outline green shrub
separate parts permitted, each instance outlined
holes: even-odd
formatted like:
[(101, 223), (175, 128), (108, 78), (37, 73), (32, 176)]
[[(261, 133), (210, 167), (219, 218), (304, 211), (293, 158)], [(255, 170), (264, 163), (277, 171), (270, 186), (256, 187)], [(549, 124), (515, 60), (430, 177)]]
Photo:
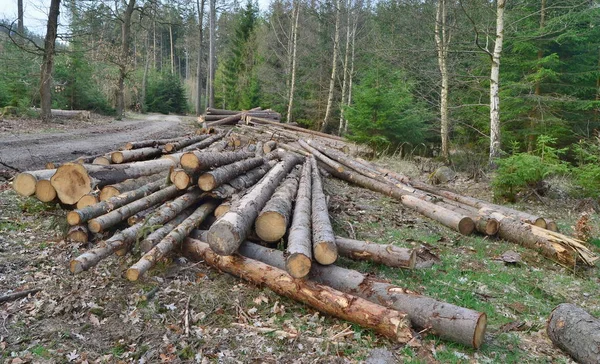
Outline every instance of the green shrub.
[[(569, 172), (569, 165), (559, 159), (559, 155), (563, 154), (566, 150), (554, 148), (555, 139), (544, 135), (540, 135), (537, 140), (535, 154), (525, 153), (516, 153), (509, 157), (504, 159), (497, 160), (498, 167), (495, 178), (492, 182), (495, 199), (503, 199), (514, 202), (518, 194), (533, 191), (540, 193), (545, 189), (544, 180), (551, 175), (563, 174)], [(518, 150), (517, 146), (513, 146), (513, 150)]]
[(577, 162), (577, 166), (573, 168), (573, 182), (581, 189), (576, 193), (584, 197), (589, 197), (600, 198), (600, 137), (596, 137), (592, 139), (583, 139), (573, 146), (573, 148)]
[(149, 78), (145, 101), (147, 110), (151, 112), (157, 112), (165, 114), (173, 113), (182, 114), (186, 113), (186, 107), (187, 103), (185, 95), (185, 91), (182, 82), (177, 76), (170, 74), (160, 74), (155, 77), (149, 77)]

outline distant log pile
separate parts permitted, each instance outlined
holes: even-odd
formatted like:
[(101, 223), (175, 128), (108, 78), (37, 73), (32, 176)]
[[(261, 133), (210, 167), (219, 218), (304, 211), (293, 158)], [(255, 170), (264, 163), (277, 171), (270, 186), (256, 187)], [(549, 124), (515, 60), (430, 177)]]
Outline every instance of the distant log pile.
[[(532, 249), (568, 267), (581, 263), (592, 266), (598, 258), (580, 241), (547, 229), (547, 222), (543, 218), (432, 187), (349, 155), (360, 148), (337, 137), (281, 123), (277, 113), (257, 108), (247, 111), (209, 109), (201, 119), (205, 126), (195, 134), (172, 139), (132, 141), (119, 150), (102, 156), (104, 164), (91, 164), (89, 159), (51, 165), (52, 169), (26, 172), (16, 176), (12, 185), (19, 194), (74, 207), (66, 216), (70, 229), (66, 238), (88, 244), (89, 249), (71, 261), (70, 269), (74, 274), (91, 269), (108, 256), (142, 251), (141, 259), (127, 270), (126, 277), (136, 281), (145, 275), (161, 260), (182, 249), (191, 259), (201, 259), (210, 265), (258, 284), (263, 284), (278, 293), (305, 303), (321, 311), (370, 328), (403, 344), (413, 339), (410, 326), (427, 329), (444, 338), (477, 348), (482, 344), (486, 325), (486, 314), (434, 300), (376, 280), (366, 275), (336, 266), (338, 255), (404, 269), (415, 268), (415, 251), (394, 245), (383, 245), (335, 236), (329, 216), (322, 179), (332, 176), (397, 199), (405, 206), (466, 236), (474, 232), (494, 235)], [(247, 239), (257, 239), (266, 243), (283, 243), (286, 254), (248, 244)], [(236, 123), (236, 128), (227, 131), (213, 127)]]

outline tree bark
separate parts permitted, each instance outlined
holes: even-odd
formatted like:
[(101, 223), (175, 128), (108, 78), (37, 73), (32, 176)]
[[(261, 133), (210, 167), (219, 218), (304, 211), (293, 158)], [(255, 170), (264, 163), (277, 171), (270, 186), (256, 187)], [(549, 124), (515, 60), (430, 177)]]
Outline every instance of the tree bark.
[(162, 148), (148, 147), (146, 148), (142, 148), (129, 150), (119, 151), (111, 153), (111, 159), (112, 163), (117, 164), (126, 163), (134, 161), (147, 160), (162, 155)]
[[(382, 281), (370, 275), (361, 273), (355, 270), (346, 269), (335, 265), (313, 265), (308, 278), (322, 284), (330, 286), (340, 291), (355, 295), (375, 303), (380, 303), (386, 306), (402, 312), (406, 312), (412, 324), (418, 329), (429, 329), (431, 333), (445, 339), (478, 349), (484, 340), (487, 323), (487, 314), (440, 301), (434, 299)], [(244, 241), (240, 248), (240, 254), (250, 258), (259, 260), (267, 264), (283, 269), (285, 265), (283, 252)], [(188, 251), (186, 245), (183, 250)]]
[(185, 153), (181, 158), (181, 166), (190, 174), (196, 174), (200, 172), (232, 163), (248, 158), (254, 157), (256, 153), (241, 150), (234, 152), (220, 152), (194, 151)]
[(151, 194), (159, 190), (165, 185), (165, 181), (161, 178), (159, 179), (148, 183), (136, 189), (123, 193), (82, 209), (77, 209), (67, 213), (67, 222), (71, 225), (76, 225), (85, 223), (92, 219), (105, 214)]
[(334, 93), (335, 87), (335, 82), (337, 75), (337, 58), (339, 46), (340, 21), (341, 5), (341, 0), (336, 0), (335, 23), (334, 40), (332, 54), (332, 68), (329, 86), (329, 90), (328, 94), (326, 110), (325, 114), (321, 128), (321, 132), (324, 132), (328, 129), (331, 115), (331, 111), (333, 106)]
[(174, 218), (164, 225), (151, 233), (143, 240), (139, 243), (139, 247), (141, 252), (145, 253), (151, 250), (155, 246), (166, 236), (174, 229), (178, 226), (194, 212), (195, 208), (189, 208), (183, 211)]
[(208, 107), (214, 107), (214, 80), (216, 68), (215, 66), (216, 58), (216, 47), (215, 43), (216, 23), (216, 0), (209, 0), (210, 12), (209, 17), (210, 21), (209, 26), (209, 57), (208, 76), (207, 95), (208, 103)]
[(124, 92), (125, 90), (125, 81), (128, 75), (128, 69), (130, 45), (131, 22), (132, 16), (135, 6), (135, 0), (128, 0), (126, 8), (123, 17), (121, 29), (122, 41), (120, 58), (118, 67), (119, 69), (118, 88), (117, 93), (117, 106), (116, 110), (117, 114), (117, 120), (124, 118), (125, 108)]
[(346, 7), (347, 12), (346, 23), (346, 41), (344, 53), (343, 70), (341, 97), (340, 108), (340, 115), (338, 129), (338, 135), (343, 135), (344, 127), (344, 109), (346, 102), (346, 96), (348, 81), (349, 72), (348, 67), (348, 60), (350, 51), (351, 23), (351, 0), (347, 0)]
[(245, 174), (238, 176), (227, 183), (218, 187), (210, 192), (212, 196), (223, 199), (230, 198), (235, 194), (254, 185), (277, 163), (273, 160), (249, 171)]
[(166, 182), (167, 174), (164, 172), (154, 174), (140, 177), (132, 179), (128, 179), (116, 184), (104, 186), (100, 191), (99, 198), (100, 201), (105, 201), (113, 197), (129, 191), (135, 190), (144, 186), (151, 183), (161, 180)]
[(141, 148), (152, 147), (157, 147), (169, 143), (177, 142), (184, 139), (188, 138), (187, 136), (183, 136), (183, 137), (163, 139), (157, 139), (145, 140), (141, 141), (129, 142), (125, 145), (123, 149), (128, 150)]
[(329, 287), (305, 280), (295, 279), (280, 268), (273, 267), (255, 260), (239, 256), (220, 256), (211, 251), (208, 244), (188, 238), (185, 246), (187, 254), (197, 260), (202, 260), (216, 268), (247, 280), (254, 284), (266, 286), (278, 294), (304, 303), (322, 312), (360, 325), (373, 330), (382, 335), (401, 343), (406, 343), (412, 339), (410, 325), (404, 313), (388, 309), (363, 299), (337, 291)]
[(296, 202), (287, 243), (285, 267), (286, 271), (294, 278), (304, 278), (310, 271), (312, 263), (312, 231), (311, 226), (312, 204), (312, 173), (310, 160), (306, 159), (304, 163), (296, 197)]
[(416, 251), (413, 249), (402, 248), (391, 244), (387, 245), (379, 244), (367, 241), (362, 241), (344, 238), (337, 236), (335, 238), (339, 254), (345, 257), (356, 260), (365, 260), (393, 267), (412, 269), (415, 267), (416, 259)]
[(136, 224), (144, 221), (147, 217), (153, 213), (157, 206), (158, 205), (153, 205), (145, 209), (134, 214), (127, 218), (127, 223), (130, 227)]
[(500, 156), (501, 152), (500, 125), (500, 108), (499, 85), (499, 78), (500, 60), (503, 46), (504, 30), (504, 15), (506, 0), (497, 0), (496, 21), (496, 33), (494, 50), (492, 56), (492, 61), (490, 79), (490, 143), (489, 164), (494, 165), (494, 160)]
[(17, 24), (17, 30), (19, 34), (20, 38), (24, 36), (24, 13), (23, 0), (17, 0), (18, 13)]
[(260, 213), (255, 222), (255, 230), (257, 235), (263, 240), (267, 242), (275, 242), (280, 240), (285, 234), (290, 221), (293, 202), (297, 193), (300, 170), (299, 166), (296, 166), (281, 183)]
[(339, 172), (343, 172), (344, 171), (344, 167), (340, 164), (328, 157), (324, 155), (314, 148), (308, 144), (308, 143), (301, 139), (298, 139), (298, 143), (305, 149), (313, 155), (322, 162)]
[(170, 168), (177, 165), (178, 161), (168, 158), (161, 158), (159, 159), (151, 160), (127, 164), (103, 166), (99, 165), (86, 165), (67, 163), (59, 167), (56, 172), (50, 179), (53, 186), (56, 190), (59, 198), (64, 204), (74, 204), (84, 195), (90, 192), (95, 187), (102, 187), (106, 185), (114, 184), (128, 179), (155, 174), (160, 172), (164, 172)]
[[(196, 144), (203, 142), (211, 138), (209, 134), (202, 134), (204, 135), (199, 135), (180, 140), (176, 142), (172, 142), (165, 144), (163, 148), (164, 148), (165, 152), (171, 153), (177, 150)], [(203, 147), (207, 143), (202, 143)]]
[(202, 197), (202, 192), (196, 189), (181, 196), (158, 207), (153, 215), (145, 221), (137, 224), (121, 231), (115, 234), (109, 239), (98, 244), (95, 248), (90, 250), (71, 260), (70, 265), (70, 269), (72, 273), (79, 273), (94, 266), (101, 260), (112, 254), (118, 250), (126, 249), (140, 236), (145, 234), (144, 228), (148, 226), (162, 225), (173, 219), (180, 213), (198, 201)]
[(236, 251), (239, 246), (246, 238), (249, 234), (254, 222), (260, 211), (265, 205), (273, 193), (278, 184), (289, 172), (296, 164), (300, 163), (300, 158), (289, 154), (283, 158), (283, 160), (270, 170), (261, 181), (257, 184), (245, 195), (240, 200), (236, 209), (227, 213), (212, 225), (208, 234), (208, 241), (212, 250), (221, 255), (230, 255)]
[(440, 102), (441, 144), (441, 151), (442, 157), (445, 161), (449, 161), (449, 124), (448, 101), (449, 76), (447, 68), (448, 52), (450, 40), (450, 28), (448, 28), (446, 23), (447, 19), (447, 4), (446, 0), (438, 0), (436, 13), (435, 38), (439, 70), (441, 77)]
[(204, 191), (210, 191), (245, 172), (255, 168), (263, 164), (267, 161), (267, 157), (254, 157), (252, 158), (244, 159), (233, 163), (222, 166), (210, 171), (205, 172), (198, 177), (198, 186)]
[(51, 0), (50, 5), (47, 26), (46, 34), (44, 42), (44, 51), (41, 69), (40, 95), (41, 101), (41, 118), (43, 122), (50, 122), (52, 115), (51, 116), (52, 97), (51, 91), (52, 85), (52, 74), (54, 63), (55, 47), (55, 43), (57, 35), (58, 20), (60, 4), (60, 0)]
[(548, 336), (554, 344), (565, 351), (579, 363), (584, 364), (594, 364), (600, 362), (600, 321), (581, 308), (573, 304), (564, 303), (557, 306), (550, 314), (546, 327)]
[(196, 72), (197, 76), (196, 89), (197, 89), (196, 110), (196, 115), (199, 116), (202, 114), (202, 105), (201, 101), (202, 87), (202, 80), (201, 76), (202, 66), (202, 60), (203, 52), (202, 54), (203, 31), (203, 20), (204, 16), (205, 0), (200, 1), (196, 0), (197, 9), (198, 13), (198, 34), (199, 40), (198, 47), (197, 64), (197, 68)]
[(13, 189), (19, 194), (23, 196), (29, 196), (33, 195), (36, 191), (36, 186), (39, 180), (48, 180), (56, 173), (56, 169), (45, 169), (42, 170), (23, 172), (16, 175), (13, 181)]
[(325, 195), (323, 191), (322, 183), (316, 161), (314, 157), (310, 157), (312, 180), (312, 227), (313, 255), (316, 261), (323, 265), (332, 264), (337, 259), (338, 253), (332, 226), (329, 217)]
[(262, 149), (265, 154), (269, 153), (277, 149), (277, 142), (272, 140), (271, 141), (265, 142)]
[(187, 218), (184, 221), (171, 231), (155, 246), (150, 250), (136, 263), (127, 270), (126, 275), (128, 280), (133, 281), (137, 280), (156, 264), (156, 262), (165, 257), (171, 251), (180, 245), (193, 229), (199, 226), (214, 210), (218, 204), (216, 200), (211, 200), (204, 203), (199, 207)]
[(285, 129), (292, 130), (309, 134), (314, 135), (325, 138), (345, 142), (343, 138), (338, 136), (332, 135), (317, 131), (307, 129), (293, 125), (289, 125), (284, 123), (281, 123), (267, 119), (248, 115), (245, 119), (247, 123), (251, 123), (262, 124), (270, 125)]
[(294, 18), (292, 30), (292, 50), (291, 55), (292, 59), (291, 66), (291, 70), (289, 94), (287, 110), (286, 119), (286, 123), (292, 122), (292, 115), (294, 98), (296, 79), (297, 57), (297, 47), (298, 29), (298, 25), (300, 9), (300, 0), (293, 1), (293, 6)]
[(171, 185), (149, 195), (141, 198), (110, 212), (98, 217), (92, 219), (88, 221), (88, 227), (92, 233), (96, 233), (103, 232), (122, 221), (124, 221), (129, 217), (149, 207), (173, 198), (180, 193), (176, 186)]

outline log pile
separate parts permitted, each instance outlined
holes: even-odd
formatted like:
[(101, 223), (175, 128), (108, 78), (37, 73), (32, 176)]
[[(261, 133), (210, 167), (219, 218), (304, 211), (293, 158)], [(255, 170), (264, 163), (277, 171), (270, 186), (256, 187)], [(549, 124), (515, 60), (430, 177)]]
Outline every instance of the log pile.
[[(110, 165), (67, 162), (45, 170), (22, 173), (13, 180), (13, 188), (23, 196), (34, 195), (44, 202), (54, 201), (73, 208), (66, 216), (69, 226), (68, 239), (87, 244), (88, 250), (70, 262), (71, 273), (78, 273), (91, 269), (111, 255), (139, 254), (139, 260), (126, 271), (125, 278), (135, 281), (147, 274), (161, 260), (167, 259), (175, 251), (183, 251), (187, 256), (257, 284), (265, 285), (276, 292), (309, 305), (321, 311), (367, 327), (397, 342), (406, 343), (414, 339), (411, 327), (426, 329), (446, 339), (476, 348), (482, 344), (486, 326), (486, 314), (432, 299), (380, 281), (362, 273), (337, 266), (338, 255), (354, 260), (366, 260), (396, 268), (411, 269), (415, 267), (416, 251), (393, 245), (383, 245), (336, 236), (331, 223), (322, 179), (332, 176), (397, 199), (405, 206), (466, 236), (474, 232), (500, 237), (538, 251), (545, 256), (571, 268), (580, 263), (593, 266), (598, 258), (582, 242), (546, 228), (548, 224), (543, 218), (435, 188), (350, 156), (351, 145), (340, 138), (281, 123), (277, 114), (269, 110), (236, 111), (209, 109), (201, 121), (207, 125), (197, 134), (173, 139), (134, 141), (110, 154)], [(283, 246), (285, 252), (254, 245), (247, 240)], [(234, 130), (215, 130), (213, 126), (238, 123)]]

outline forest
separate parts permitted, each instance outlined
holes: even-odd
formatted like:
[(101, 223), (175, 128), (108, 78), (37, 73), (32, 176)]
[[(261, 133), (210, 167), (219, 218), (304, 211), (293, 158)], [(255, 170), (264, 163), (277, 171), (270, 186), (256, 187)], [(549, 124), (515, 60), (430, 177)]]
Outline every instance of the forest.
[[(47, 36), (31, 33), (21, 19), (2, 19), (0, 86), (0, 107), (11, 106), (22, 112), (33, 106), (44, 108), (43, 94), (49, 93), (46, 108), (90, 110), (122, 117), (124, 111), (201, 114), (205, 108), (246, 109), (259, 105), (282, 113), (285, 121), (347, 137), (390, 153), (427, 153), (461, 165), (476, 159), (483, 165), (496, 159), (526, 153), (550, 165), (542, 173), (556, 169), (556, 160), (544, 161), (543, 152), (550, 147), (557, 157), (600, 181), (600, 170), (585, 167), (593, 158), (600, 118), (600, 8), (597, 1), (556, 0), (483, 2), (472, 0), (448, 1), (272, 1), (262, 12), (256, 2), (218, 1), (98, 1), (56, 0), (52, 2), (56, 19), (49, 19)], [(46, 75), (48, 92), (40, 91), (40, 67), (43, 63)], [(521, 155), (516, 163), (536, 163)]]

